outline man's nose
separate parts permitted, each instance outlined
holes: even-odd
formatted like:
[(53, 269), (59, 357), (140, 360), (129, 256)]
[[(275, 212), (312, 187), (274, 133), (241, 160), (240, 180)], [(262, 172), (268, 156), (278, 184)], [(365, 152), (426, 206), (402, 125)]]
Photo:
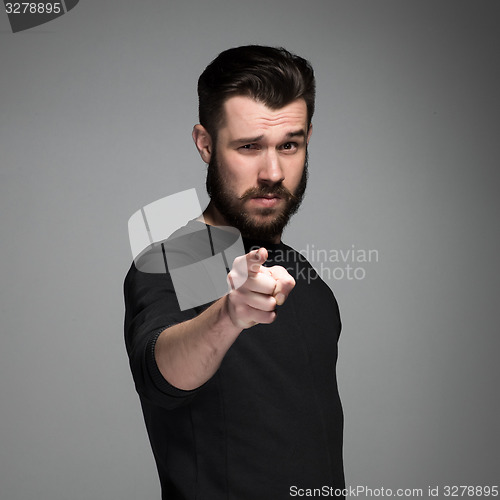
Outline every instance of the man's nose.
[(267, 151), (266, 155), (262, 158), (263, 163), (259, 172), (259, 180), (264, 183), (274, 184), (284, 181), (284, 173), (280, 161), (279, 157), (276, 151)]

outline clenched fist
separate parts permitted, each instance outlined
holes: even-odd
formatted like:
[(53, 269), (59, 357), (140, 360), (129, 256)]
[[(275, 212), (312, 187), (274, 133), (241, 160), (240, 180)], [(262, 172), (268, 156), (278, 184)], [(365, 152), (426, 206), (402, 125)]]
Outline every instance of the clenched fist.
[[(276, 305), (282, 305), (295, 285), (295, 279), (281, 266), (265, 267), (261, 265), (268, 259), (268, 251), (262, 247), (260, 249), (252, 251), (243, 256), (236, 258), (228, 277), (232, 289), (228, 296), (227, 304), (229, 316), (234, 325), (243, 329), (248, 328), (258, 323), (272, 323), (276, 317)], [(235, 288), (235, 284), (239, 284), (243, 281), (242, 285)]]

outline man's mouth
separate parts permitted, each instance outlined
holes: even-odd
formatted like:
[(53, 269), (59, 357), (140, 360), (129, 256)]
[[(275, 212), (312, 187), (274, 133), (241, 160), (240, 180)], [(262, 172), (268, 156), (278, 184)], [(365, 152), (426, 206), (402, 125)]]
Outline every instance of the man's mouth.
[(272, 207), (276, 205), (281, 201), (281, 197), (274, 195), (264, 195), (262, 196), (252, 197), (251, 200), (254, 203), (258, 205), (268, 207)]

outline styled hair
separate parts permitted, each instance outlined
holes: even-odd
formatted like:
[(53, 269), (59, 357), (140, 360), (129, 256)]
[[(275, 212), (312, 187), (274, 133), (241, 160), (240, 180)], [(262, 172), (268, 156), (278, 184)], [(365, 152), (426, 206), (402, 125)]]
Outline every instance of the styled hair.
[(206, 68), (198, 80), (199, 120), (214, 140), (224, 120), (224, 104), (227, 99), (234, 96), (245, 96), (250, 97), (272, 109), (279, 109), (300, 98), (305, 99), (309, 125), (311, 121), (315, 105), (315, 81), (313, 69), (308, 61), (284, 49), (257, 45), (249, 45), (229, 49), (219, 54)]

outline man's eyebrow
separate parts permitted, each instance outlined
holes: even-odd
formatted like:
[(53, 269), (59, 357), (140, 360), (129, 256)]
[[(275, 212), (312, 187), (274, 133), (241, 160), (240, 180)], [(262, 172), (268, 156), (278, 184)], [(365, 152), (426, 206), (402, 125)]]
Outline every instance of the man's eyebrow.
[(286, 136), (287, 138), (300, 137), (305, 138), (306, 134), (304, 130), (302, 129), (292, 132), (289, 132)]
[(262, 135), (259, 136), (251, 138), (241, 138), (231, 141), (230, 145), (247, 144), (249, 144), (260, 141), (264, 136)]
[[(231, 141), (230, 145), (233, 146), (245, 144), (250, 144), (258, 142), (264, 138), (264, 134), (259, 136), (250, 138), (241, 138)], [(285, 137), (288, 139), (296, 137), (300, 137), (305, 138), (306, 134), (304, 130), (300, 129), (301, 130), (294, 131), (287, 133)]]

